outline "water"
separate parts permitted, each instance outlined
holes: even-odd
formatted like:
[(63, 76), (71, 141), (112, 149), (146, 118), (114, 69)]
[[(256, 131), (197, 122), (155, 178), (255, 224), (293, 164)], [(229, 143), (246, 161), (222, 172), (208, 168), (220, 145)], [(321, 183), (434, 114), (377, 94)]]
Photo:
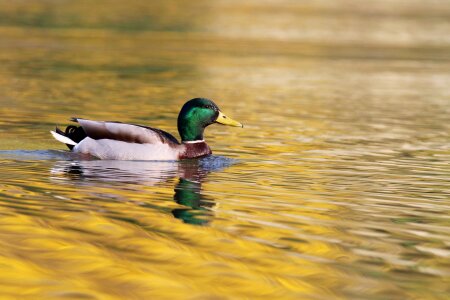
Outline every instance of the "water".
[[(0, 114), (0, 294), (2, 299), (212, 299), (259, 298), (278, 299), (448, 299), (450, 279), (450, 163), (450, 50), (449, 1), (379, 1), (372, 3), (350, 0), (340, 2), (316, 1), (312, 4), (289, 1), (201, 1), (188, 5), (182, 1), (154, 1), (150, 4), (132, 0), (93, 4), (86, 1), (37, 1), (33, 3), (0, 1)], [(145, 124), (176, 134), (176, 116), (184, 101), (199, 96), (212, 98), (226, 114), (246, 125), (244, 129), (213, 125), (206, 130), (206, 138), (215, 155), (209, 158), (179, 162), (129, 162), (83, 161), (67, 152), (48, 132), (56, 125), (67, 125), (71, 116)]]

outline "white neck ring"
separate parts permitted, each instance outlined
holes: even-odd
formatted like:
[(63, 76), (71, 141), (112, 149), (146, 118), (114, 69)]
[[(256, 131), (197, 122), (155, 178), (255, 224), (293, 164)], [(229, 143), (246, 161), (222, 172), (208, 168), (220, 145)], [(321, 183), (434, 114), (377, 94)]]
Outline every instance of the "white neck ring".
[(194, 141), (183, 141), (184, 144), (191, 144), (202, 143), (206, 141), (204, 140), (196, 140)]

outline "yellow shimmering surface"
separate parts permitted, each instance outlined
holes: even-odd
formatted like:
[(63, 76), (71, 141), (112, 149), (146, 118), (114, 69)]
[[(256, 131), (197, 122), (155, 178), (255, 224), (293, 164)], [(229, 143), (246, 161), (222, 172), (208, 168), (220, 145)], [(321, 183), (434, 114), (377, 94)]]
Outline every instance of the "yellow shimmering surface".
[[(445, 1), (375, 1), (276, 1), (149, 1), (4, 1), (0, 1), (0, 299), (449, 299), (450, 237), (448, 216), (450, 211), (450, 121), (449, 4)], [(205, 136), (215, 155), (209, 159), (179, 163), (79, 161), (65, 152), (64, 146), (52, 139), (49, 132), (56, 125), (66, 126), (71, 116), (136, 123), (157, 127), (176, 135), (176, 117), (184, 101), (198, 96), (212, 98), (227, 115), (244, 124), (244, 129), (215, 125), (207, 128)]]

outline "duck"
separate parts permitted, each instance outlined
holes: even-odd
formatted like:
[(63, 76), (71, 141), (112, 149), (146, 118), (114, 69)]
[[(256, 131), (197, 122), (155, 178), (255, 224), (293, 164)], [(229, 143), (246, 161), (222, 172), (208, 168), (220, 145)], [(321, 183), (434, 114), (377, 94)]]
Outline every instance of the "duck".
[(242, 124), (225, 115), (212, 100), (204, 98), (195, 98), (186, 102), (180, 110), (177, 121), (178, 131), (181, 139), (181, 143), (171, 134), (163, 130), (146, 126), (112, 121), (97, 121), (80, 118), (71, 118), (71, 121), (76, 122), (80, 126), (68, 125), (64, 131), (56, 127), (54, 131), (49, 131), (56, 140), (65, 144), (72, 152), (102, 160), (151, 160), (160, 161), (169, 160), (173, 161), (186, 159), (199, 158), (211, 155), (212, 151), (204, 139), (204, 131), (207, 126), (217, 123), (219, 124), (243, 128)]

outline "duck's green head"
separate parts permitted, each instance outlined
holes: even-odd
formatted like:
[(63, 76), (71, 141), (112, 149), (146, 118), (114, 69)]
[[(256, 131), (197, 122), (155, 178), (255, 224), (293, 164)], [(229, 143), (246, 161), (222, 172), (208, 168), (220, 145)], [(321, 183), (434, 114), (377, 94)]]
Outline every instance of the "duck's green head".
[(203, 140), (203, 132), (206, 127), (214, 123), (239, 127), (243, 127), (242, 124), (224, 115), (213, 101), (203, 98), (195, 98), (185, 103), (180, 112), (178, 118), (178, 131), (183, 142), (192, 141)]

